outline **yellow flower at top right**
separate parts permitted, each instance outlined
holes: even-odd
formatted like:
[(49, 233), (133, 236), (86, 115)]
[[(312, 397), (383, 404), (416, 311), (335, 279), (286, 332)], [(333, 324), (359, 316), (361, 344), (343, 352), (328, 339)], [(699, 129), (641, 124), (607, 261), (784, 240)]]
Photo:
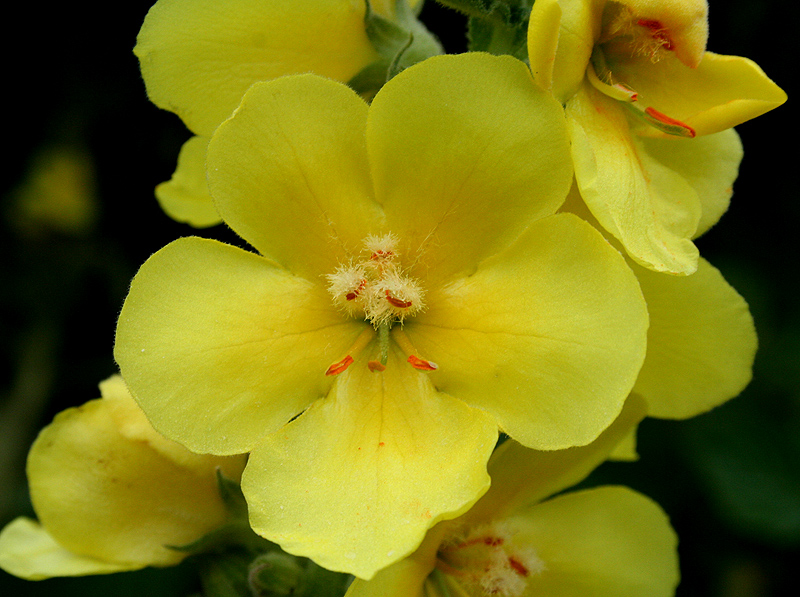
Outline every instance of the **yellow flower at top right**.
[(697, 269), (698, 252), (692, 240), (710, 228), (727, 209), (742, 155), (741, 143), (733, 127), (785, 103), (787, 96), (751, 59), (720, 55), (705, 50), (708, 33), (708, 6), (706, 0), (536, 0), (531, 14), (527, 40), (531, 67), (536, 82), (553, 93), (566, 107), (576, 179), (583, 200), (601, 225), (621, 242), (632, 259), (651, 270), (688, 276)]

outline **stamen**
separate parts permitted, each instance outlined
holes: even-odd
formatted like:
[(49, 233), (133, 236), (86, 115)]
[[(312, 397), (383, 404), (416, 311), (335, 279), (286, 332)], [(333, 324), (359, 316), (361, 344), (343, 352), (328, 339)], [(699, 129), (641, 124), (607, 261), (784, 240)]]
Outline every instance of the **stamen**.
[(638, 93), (633, 89), (622, 83), (616, 82), (611, 82), (610, 71), (607, 77), (608, 82), (602, 81), (596, 72), (594, 65), (590, 63), (586, 71), (588, 80), (592, 85), (596, 89), (605, 95), (618, 101), (627, 102), (635, 102), (638, 98)]
[(421, 358), (413, 354), (418, 352), (414, 347), (404, 332), (398, 328), (393, 329), (394, 338), (400, 348), (407, 355), (407, 360), (415, 369), (427, 371), (438, 370), (438, 365), (430, 361)]
[(696, 132), (693, 128), (679, 120), (670, 117), (651, 107), (643, 108), (635, 104), (623, 104), (628, 107), (630, 112), (635, 116), (649, 125), (664, 133), (675, 136), (687, 138), (695, 138)]
[(662, 113), (651, 107), (645, 108), (645, 119), (652, 125), (666, 133), (677, 136), (692, 138), (696, 136), (695, 130), (688, 125), (676, 119), (670, 117)]
[(649, 30), (652, 38), (659, 42), (662, 48), (670, 51), (674, 49), (674, 44), (667, 29), (660, 21), (652, 19), (637, 19), (636, 24)]
[(328, 368), (325, 373), (326, 376), (330, 376), (337, 375), (343, 372), (353, 363), (355, 359), (360, 353), (373, 339), (374, 333), (372, 328), (366, 328), (360, 334), (343, 359), (332, 364)]
[(352, 259), (348, 264), (338, 266), (335, 272), (327, 276), (329, 282), (328, 289), (333, 297), (335, 304), (352, 317), (364, 316), (376, 329), (385, 324), (402, 323), (404, 318), (412, 316), (424, 309), (424, 292), (417, 281), (402, 268), (397, 250), (398, 238), (391, 233), (381, 236), (371, 235), (365, 239), (364, 243), (367, 254), (358, 259)]
[(341, 360), (337, 362), (330, 365), (325, 374), (326, 376), (330, 376), (337, 375), (345, 371), (354, 361), (353, 357), (348, 354)]
[(411, 300), (406, 301), (393, 297), (388, 289), (386, 289), (385, 293), (387, 301), (393, 306), (399, 308), (409, 308), (412, 304)]
[(517, 543), (511, 540), (516, 533), (513, 527), (508, 527), (504, 521), (495, 521), (468, 530), (466, 536), (452, 538), (453, 542), (444, 542), (437, 554), (436, 569), (465, 586), (465, 594), (474, 595), (496, 595), (504, 597), (520, 597), (524, 594), (528, 594), (528, 583), (531, 577), (545, 570), (545, 565), (531, 546)]
[(407, 357), (407, 362), (409, 362), (413, 368), (420, 370), (429, 371), (437, 370), (438, 366), (437, 364), (427, 360), (422, 359), (412, 354)]
[(510, 567), (521, 576), (526, 577), (530, 575), (530, 570), (521, 562), (513, 556), (508, 556), (508, 562)]
[(372, 372), (381, 372), (386, 369), (386, 365), (383, 364), (376, 360), (371, 360), (367, 362), (368, 369)]
[(358, 297), (365, 287), (367, 283), (367, 279), (362, 279), (357, 287), (352, 291), (346, 294), (345, 298), (349, 301), (355, 300)]

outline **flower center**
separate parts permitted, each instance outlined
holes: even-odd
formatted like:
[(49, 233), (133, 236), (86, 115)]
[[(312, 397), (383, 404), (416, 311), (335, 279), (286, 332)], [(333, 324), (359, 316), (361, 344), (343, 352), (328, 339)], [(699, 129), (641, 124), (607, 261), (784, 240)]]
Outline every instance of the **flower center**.
[(402, 323), (405, 317), (413, 315), (424, 309), (424, 293), (416, 280), (407, 275), (400, 265), (397, 249), (398, 238), (390, 233), (382, 236), (370, 236), (365, 239), (363, 256), (347, 265), (340, 265), (334, 273), (327, 276), (329, 282), (328, 289), (337, 305), (352, 317), (362, 317), (369, 321), (376, 329), (385, 324)]
[(505, 597), (516, 597), (522, 595), (527, 588), (529, 578), (545, 570), (545, 565), (532, 548), (517, 545), (514, 540), (514, 532), (507, 523), (493, 522), (469, 530), (465, 535), (453, 538), (443, 544), (437, 555), (437, 569), (460, 582), (471, 594), (498, 595)]
[(668, 29), (660, 20), (656, 19), (636, 16), (629, 7), (617, 2), (609, 2), (604, 10), (602, 32), (598, 44), (608, 44), (609, 50), (616, 54), (628, 54), (632, 56), (643, 56), (655, 63), (664, 58), (668, 52), (674, 50), (675, 45)]
[(340, 265), (333, 274), (328, 275), (328, 289), (336, 305), (352, 317), (363, 318), (371, 323), (374, 330), (366, 329), (359, 337), (343, 359), (331, 365), (326, 372), (327, 375), (336, 375), (347, 369), (359, 353), (371, 343), (377, 331), (379, 353), (376, 359), (368, 361), (369, 369), (374, 372), (384, 371), (387, 362), (390, 332), (393, 339), (406, 354), (408, 362), (416, 369), (428, 371), (437, 369), (436, 364), (416, 356), (417, 351), (400, 328), (392, 329), (395, 324), (403, 322), (406, 317), (419, 313), (425, 308), (424, 293), (417, 280), (413, 278), (402, 268), (397, 250), (398, 238), (391, 233), (380, 236), (371, 235), (364, 240), (364, 248), (361, 255), (346, 265)]
[(657, 110), (651, 106), (643, 107), (639, 104), (639, 93), (616, 77), (612, 71), (610, 57), (628, 57), (645, 56), (653, 63), (659, 62), (669, 52), (674, 50), (675, 45), (668, 29), (657, 19), (637, 17), (628, 7), (616, 2), (609, 2), (604, 12), (602, 33), (593, 51), (587, 70), (587, 78), (594, 87), (606, 96), (621, 102), (628, 108), (631, 114), (651, 126), (669, 135), (692, 138), (696, 136), (695, 130), (688, 125)]

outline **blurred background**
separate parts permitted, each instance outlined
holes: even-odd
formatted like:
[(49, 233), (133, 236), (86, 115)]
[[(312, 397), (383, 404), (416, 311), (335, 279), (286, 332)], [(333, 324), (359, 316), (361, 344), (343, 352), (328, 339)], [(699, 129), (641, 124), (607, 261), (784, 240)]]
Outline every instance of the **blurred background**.
[[(116, 371), (112, 356), (115, 321), (133, 274), (149, 255), (177, 237), (196, 233), (164, 216), (153, 195), (153, 186), (171, 177), (179, 148), (190, 135), (176, 115), (156, 109), (147, 99), (132, 50), (138, 30), (153, 0), (128, 0), (117, 3), (25, 3), (6, 9), (3, 49), (5, 78), (3, 137), (7, 142), (0, 193), (0, 527), (20, 514), (32, 515), (24, 473), (25, 455), (37, 432), (59, 411), (100, 396), (96, 384)], [(708, 414), (683, 422), (646, 420), (640, 428), (638, 463), (606, 463), (586, 483), (625, 483), (655, 499), (667, 511), (679, 535), (682, 576), (679, 597), (773, 597), (796, 594), (796, 569), (800, 560), (800, 254), (797, 238), (800, 205), (795, 177), (798, 171), (798, 125), (791, 112), (796, 92), (798, 35), (780, 26), (793, 21), (788, 0), (710, 0), (710, 51), (753, 58), (791, 96), (788, 104), (738, 128), (746, 150), (730, 211), (698, 242), (701, 252), (749, 302), (761, 341), (753, 381), (741, 396)], [(198, 590), (190, 566), (186, 564), (175, 568), (108, 576), (26, 582), (0, 571), (0, 595), (188, 595)], [(421, 17), (452, 53), (465, 49), (463, 19), (428, 0)], [(238, 243), (231, 232), (220, 226), (200, 234)]]

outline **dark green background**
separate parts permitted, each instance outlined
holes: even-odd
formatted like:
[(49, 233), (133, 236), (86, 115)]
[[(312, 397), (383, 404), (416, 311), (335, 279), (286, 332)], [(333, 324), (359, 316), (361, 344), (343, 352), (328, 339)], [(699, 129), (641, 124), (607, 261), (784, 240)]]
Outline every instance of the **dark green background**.
[[(151, 0), (130, 0), (117, 3), (28, 3), (5, 9), (2, 54), (4, 58), (3, 129), (4, 151), (0, 215), (0, 465), (0, 525), (20, 514), (31, 514), (23, 470), (25, 453), (36, 433), (56, 412), (98, 396), (97, 383), (116, 371), (111, 355), (116, 317), (132, 276), (146, 257), (175, 238), (195, 232), (164, 217), (152, 195), (154, 185), (170, 177), (179, 148), (188, 135), (178, 118), (148, 103), (131, 48)], [(738, 128), (746, 150), (730, 211), (697, 245), (750, 303), (761, 341), (752, 383), (740, 397), (706, 415), (684, 422), (647, 420), (640, 428), (640, 462), (604, 464), (587, 483), (626, 483), (652, 497), (666, 509), (679, 535), (683, 579), (678, 596), (761, 597), (793, 594), (800, 555), (800, 326), (797, 225), (798, 126), (793, 114), (798, 48), (793, 1), (711, 0), (709, 49), (719, 53), (752, 57), (790, 95), (789, 104)], [(76, 146), (89, 154), (96, 170), (100, 207), (99, 224), (80, 238), (46, 230), (19, 230), (12, 217), (15, 192), (36, 153), (46, 146)], [(81, 579), (57, 579), (30, 584), (0, 572), (0, 595), (185, 595), (197, 590), (191, 568), (185, 565), (177, 568)], [(429, 0), (422, 17), (452, 52), (464, 49), (462, 20)], [(230, 242), (238, 242), (232, 233), (220, 227), (207, 233)]]

